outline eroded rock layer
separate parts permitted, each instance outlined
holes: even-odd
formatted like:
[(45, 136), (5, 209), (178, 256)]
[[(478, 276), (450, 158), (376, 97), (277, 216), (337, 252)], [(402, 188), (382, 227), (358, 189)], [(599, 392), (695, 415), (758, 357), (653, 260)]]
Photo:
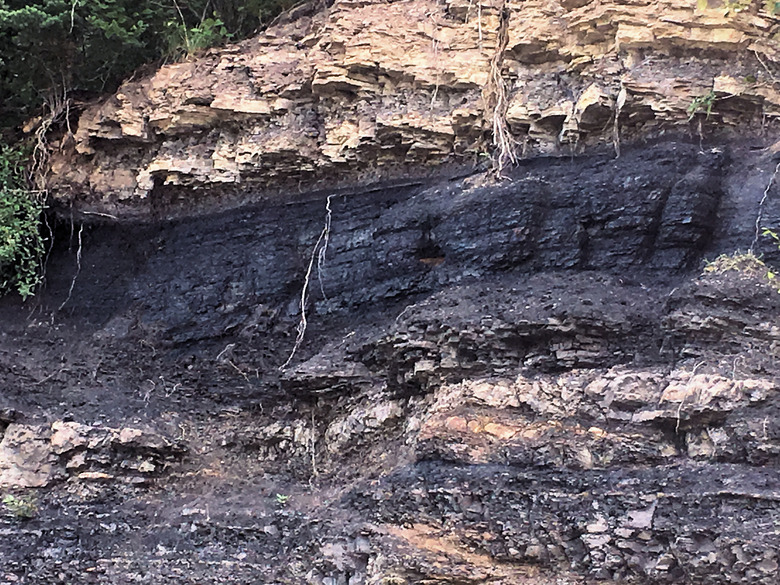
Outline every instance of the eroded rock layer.
[(181, 63), (166, 65), (151, 76), (127, 82), (117, 94), (83, 111), (74, 135), (64, 136), (62, 150), (53, 157), (49, 184), (55, 197), (86, 211), (124, 215), (197, 213), (208, 200), (218, 199), (222, 206), (259, 199), (261, 194), (307, 191), (449, 172), (493, 159), (502, 161), (539, 154), (574, 154), (600, 145), (619, 152), (621, 144), (679, 127), (704, 137), (715, 129), (773, 126), (780, 112), (778, 35), (780, 21), (764, 3), (698, 3), (693, 0), (537, 0), (521, 2), (502, 0), (404, 0), (395, 2), (337, 0), (329, 7), (303, 5), (259, 37)]
[[(768, 138), (759, 135), (716, 147), (669, 139), (599, 155), (526, 160), (501, 183), (486, 181), (483, 175), (265, 200), (259, 205), (163, 222), (59, 223), (44, 290), (27, 306), (7, 297), (0, 304), (0, 583), (287, 583), (325, 585), (441, 583), (568, 585), (596, 583), (774, 585), (780, 572), (780, 293), (771, 269), (780, 252), (762, 228), (780, 229), (780, 202), (772, 153), (760, 150)], [(730, 254), (752, 246), (770, 265), (751, 254)], [(292, 355), (303, 316), (306, 335)]]

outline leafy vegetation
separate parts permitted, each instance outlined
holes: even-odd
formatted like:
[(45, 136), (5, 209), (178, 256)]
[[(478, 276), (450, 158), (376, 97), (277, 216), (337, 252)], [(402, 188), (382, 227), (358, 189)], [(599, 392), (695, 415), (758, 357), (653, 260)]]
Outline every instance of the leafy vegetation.
[(24, 298), (32, 295), (41, 278), (40, 265), (44, 252), (43, 239), (40, 232), (40, 219), (43, 208), (43, 199), (41, 195), (27, 188), (23, 165), (26, 158), (21, 150), (0, 143), (0, 294), (14, 290)]
[[(705, 265), (704, 272), (711, 274), (721, 274), (732, 271), (754, 278), (764, 279), (780, 293), (780, 282), (777, 271), (766, 263), (751, 250), (744, 252), (737, 251), (731, 254), (723, 254)], [(764, 228), (763, 235), (771, 238), (780, 250), (780, 236), (771, 230)]]
[(175, 59), (185, 58), (213, 46), (218, 45), (225, 40), (233, 36), (224, 25), (223, 21), (217, 18), (206, 18), (199, 25), (189, 28), (183, 24), (172, 25), (168, 43), (167, 55)]
[(34, 495), (15, 496), (11, 494), (5, 494), (2, 499), (5, 509), (13, 516), (20, 519), (27, 519), (34, 518), (38, 512), (38, 507), (37, 500)]
[(780, 237), (777, 233), (770, 229), (764, 228), (762, 235), (769, 237), (780, 250)]
[[(709, 8), (724, 10), (728, 13), (734, 14), (745, 11), (756, 5), (755, 0), (697, 0), (697, 7), (701, 10), (705, 10)], [(777, 14), (780, 10), (780, 1), (772, 0), (762, 0), (757, 3), (765, 11), (771, 14)]]
[(688, 121), (692, 120), (696, 114), (703, 111), (708, 119), (711, 113), (716, 100), (716, 93), (711, 89), (708, 93), (701, 96), (696, 97), (688, 107), (687, 112), (689, 115)]
[[(38, 133), (42, 136), (54, 122), (67, 123), (72, 98), (82, 98), (96, 92), (112, 91), (141, 65), (173, 59), (182, 59), (229, 40), (247, 37), (299, 0), (0, 0), (0, 132), (8, 138), (13, 136), (13, 129), (44, 110), (42, 106), (47, 103), (49, 118), (42, 117)], [(40, 220), (44, 204), (44, 195), (29, 189), (23, 171), (25, 157), (21, 150), (0, 142), (0, 295), (15, 290), (25, 298), (32, 295), (40, 279), (40, 264), (43, 254)]]
[(284, 9), (294, 4), (293, 0), (0, 0), (0, 125), (9, 128), (32, 116), (48, 93), (113, 91), (125, 77), (142, 65), (163, 59), (182, 58), (230, 39), (244, 38), (260, 28)]
[(765, 277), (771, 272), (765, 263), (751, 251), (743, 252), (738, 251), (731, 254), (722, 254), (712, 261), (707, 263), (704, 269), (705, 273), (721, 274), (732, 271), (747, 275)]
[[(762, 233), (762, 235), (769, 237), (778, 248), (780, 251), (780, 237), (777, 233), (772, 230), (765, 228)], [(778, 277), (777, 272), (773, 271), (770, 269), (767, 273), (767, 278), (774, 283), (777, 284)], [(780, 292), (780, 289), (777, 290)]]

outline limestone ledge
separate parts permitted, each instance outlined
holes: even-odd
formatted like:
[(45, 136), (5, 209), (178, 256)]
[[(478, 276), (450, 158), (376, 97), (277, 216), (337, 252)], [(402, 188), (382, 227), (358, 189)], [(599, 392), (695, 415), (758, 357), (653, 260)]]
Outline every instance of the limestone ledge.
[(175, 440), (153, 431), (130, 427), (116, 428), (62, 421), (56, 421), (50, 424), (30, 424), (12, 423), (5, 428), (0, 443), (0, 488), (18, 488), (43, 487), (59, 479), (69, 479), (91, 481), (121, 479), (132, 484), (146, 483), (148, 479), (157, 475), (184, 452), (183, 446)]
[[(151, 76), (126, 82), (115, 95), (84, 110), (75, 133), (52, 158), (50, 186), (55, 197), (119, 214), (166, 186), (208, 190), (226, 186), (248, 193), (295, 185), (309, 188), (390, 176), (407, 170), (478, 160), (491, 151), (493, 121), (491, 64), (498, 64), (507, 95), (506, 120), (521, 155), (565, 153), (662, 131), (668, 126), (733, 126), (780, 117), (778, 18), (757, 5), (742, 12), (719, 7), (700, 10), (694, 0), (530, 0), (522, 3), (499, 0), (400, 0), (395, 2), (336, 0), (331, 7), (300, 6), (274, 27), (256, 37), (184, 62), (163, 66)], [(499, 32), (503, 25), (508, 39), (506, 51), (496, 60)]]

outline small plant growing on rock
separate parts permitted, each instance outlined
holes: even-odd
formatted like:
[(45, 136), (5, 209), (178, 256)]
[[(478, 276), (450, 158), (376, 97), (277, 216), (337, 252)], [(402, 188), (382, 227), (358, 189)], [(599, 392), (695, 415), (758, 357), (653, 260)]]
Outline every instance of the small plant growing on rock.
[(175, 60), (182, 60), (196, 55), (211, 47), (219, 45), (232, 37), (225, 27), (223, 22), (218, 18), (204, 18), (197, 26), (189, 28), (184, 21), (180, 23), (169, 23), (170, 30), (168, 37), (169, 48), (167, 53)]
[(38, 512), (37, 500), (34, 495), (19, 496), (15, 496), (11, 494), (6, 494), (2, 499), (2, 503), (9, 514), (20, 519), (29, 519), (35, 517)]
[(705, 264), (704, 273), (717, 274), (722, 274), (730, 271), (734, 271), (744, 275), (766, 279), (772, 286), (778, 287), (778, 277), (776, 272), (762, 260), (751, 251), (746, 252), (736, 252), (732, 254), (722, 254), (714, 260)]
[(703, 95), (696, 97), (688, 107), (687, 112), (689, 116), (688, 121), (692, 120), (697, 113), (704, 112), (707, 119), (708, 119), (712, 111), (712, 109), (716, 100), (716, 93), (711, 89), (709, 92)]
[[(776, 246), (780, 249), (780, 236), (775, 232), (769, 229), (765, 228), (762, 234), (771, 238), (774, 242)], [(767, 273), (767, 278), (773, 282), (773, 284), (777, 284), (776, 280), (777, 276), (775, 272), (770, 269)], [(780, 292), (780, 289), (777, 290)]]
[(708, 261), (704, 269), (704, 273), (713, 273), (720, 274), (731, 271), (734, 271), (746, 274), (765, 274), (768, 268), (764, 262), (751, 251), (742, 253), (738, 251), (731, 254), (722, 254), (712, 261)]
[(280, 506), (285, 506), (288, 502), (291, 496), (277, 493), (275, 497), (275, 499), (276, 503)]
[(774, 242), (776, 246), (777, 244), (778, 249), (780, 249), (780, 236), (775, 232), (767, 228), (765, 228), (762, 233), (762, 235), (770, 237)]
[[(719, 0), (716, 2), (712, 0), (697, 0), (697, 6), (699, 10), (706, 10), (709, 8), (713, 8), (721, 10), (725, 9), (726, 15), (730, 14), (734, 15), (749, 10), (754, 3), (750, 0)], [(780, 12), (780, 3), (775, 0), (765, 0), (758, 5), (763, 4), (762, 8), (768, 13), (773, 15)]]

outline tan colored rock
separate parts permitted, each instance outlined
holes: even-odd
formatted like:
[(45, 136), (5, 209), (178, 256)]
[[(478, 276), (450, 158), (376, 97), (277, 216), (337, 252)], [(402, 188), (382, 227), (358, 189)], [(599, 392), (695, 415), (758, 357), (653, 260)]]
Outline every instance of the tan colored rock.
[(6, 429), (0, 444), (0, 487), (41, 487), (47, 485), (55, 475), (57, 458), (54, 454), (49, 440), (50, 430), (42, 426), (35, 426), (19, 424), (11, 424)]
[[(53, 156), (50, 185), (55, 198), (74, 200), (77, 206), (115, 213), (144, 213), (154, 193), (186, 193), (196, 189), (217, 198), (228, 186), (248, 200), (288, 189), (318, 189), (326, 180), (329, 188), (430, 172), (444, 163), (468, 164), (491, 147), (496, 85), (491, 76), (491, 63), (500, 63), (500, 78), (508, 94), (506, 120), (520, 154), (571, 152), (689, 124), (689, 109), (696, 99), (715, 92), (708, 122), (731, 126), (780, 117), (780, 99), (771, 72), (780, 58), (776, 37), (780, 20), (763, 9), (742, 12), (713, 7), (701, 11), (693, 0), (529, 0), (518, 4), (497, 0), (403, 0), (398, 2), (338, 0), (316, 14), (305, 8), (295, 11), (298, 18), (278, 24), (255, 38), (187, 62), (163, 66), (152, 76), (125, 83), (115, 95), (85, 110), (80, 119), (73, 144)], [(496, 55), (500, 31), (509, 37), (506, 51)]]
[(717, 400), (732, 402), (738, 400), (741, 396), (739, 385), (735, 381), (719, 376), (701, 374), (690, 375), (687, 379), (673, 380), (662, 393), (661, 402), (683, 403), (687, 401), (693, 405), (700, 406), (708, 405)]
[(501, 440), (508, 440), (517, 435), (518, 429), (501, 423), (494, 422), (490, 422), (484, 425), (483, 432), (491, 435)]
[(83, 472), (77, 475), (79, 479), (92, 481), (109, 480), (114, 479), (114, 476), (103, 472)]
[(52, 424), (52, 434), (50, 440), (52, 451), (57, 454), (61, 454), (71, 451), (76, 448), (85, 446), (89, 443), (87, 437), (92, 427), (73, 422), (67, 422), (57, 421)]
[[(174, 444), (159, 433), (132, 428), (116, 428), (92, 426), (74, 422), (55, 421), (50, 425), (34, 425), (12, 424), (7, 427), (0, 443), (0, 488), (44, 487), (57, 478), (74, 474), (81, 479), (109, 479), (115, 476), (104, 471), (84, 470), (96, 460), (100, 466), (108, 464), (121, 469), (135, 470), (147, 474), (160, 469), (163, 458), (182, 451), (182, 447)], [(126, 465), (123, 457), (134, 449), (139, 449), (147, 457), (139, 464)], [(125, 455), (116, 452), (116, 446), (122, 447)]]

